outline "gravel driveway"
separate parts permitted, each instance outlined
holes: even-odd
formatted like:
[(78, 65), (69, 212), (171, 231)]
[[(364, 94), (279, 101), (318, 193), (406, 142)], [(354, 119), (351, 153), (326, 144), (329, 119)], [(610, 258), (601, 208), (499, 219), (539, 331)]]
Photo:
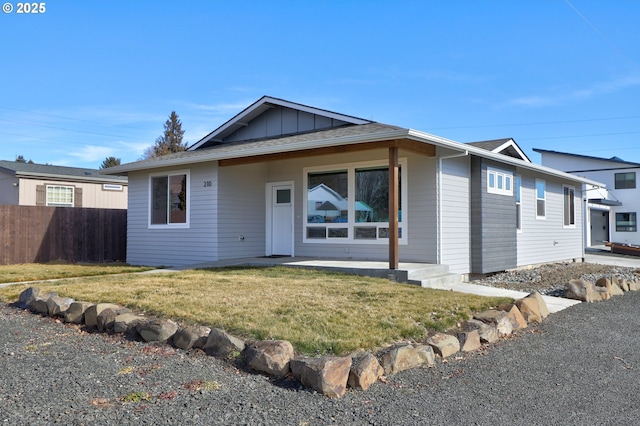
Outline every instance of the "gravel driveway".
[(226, 363), (198, 352), (188, 353), (168, 347), (128, 341), (99, 334), (86, 334), (76, 328), (0, 304), (0, 421), (4, 424), (108, 424), (280, 424), (292, 425), (357, 424), (557, 424), (570, 425), (633, 424), (640, 415), (638, 388), (640, 381), (640, 317), (637, 313), (640, 296), (638, 291), (596, 304), (581, 304), (552, 315), (541, 325), (465, 358), (437, 363), (435, 367), (405, 372), (388, 378), (388, 383), (377, 383), (367, 392), (349, 391), (343, 399), (332, 400), (300, 388), (295, 382), (272, 382), (266, 377), (247, 374)]

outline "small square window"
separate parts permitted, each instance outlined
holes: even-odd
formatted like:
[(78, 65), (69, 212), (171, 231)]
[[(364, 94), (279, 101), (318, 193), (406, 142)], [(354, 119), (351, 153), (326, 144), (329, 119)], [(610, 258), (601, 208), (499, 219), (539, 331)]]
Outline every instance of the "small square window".
[(615, 173), (615, 189), (629, 189), (636, 188), (636, 172), (629, 172), (625, 173)]

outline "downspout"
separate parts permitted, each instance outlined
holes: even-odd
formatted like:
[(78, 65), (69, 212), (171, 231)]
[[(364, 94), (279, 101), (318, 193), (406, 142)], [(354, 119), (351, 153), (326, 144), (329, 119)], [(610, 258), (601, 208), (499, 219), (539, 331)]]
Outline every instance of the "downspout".
[(442, 263), (442, 229), (442, 216), (443, 212), (442, 203), (442, 195), (443, 189), (442, 176), (442, 172), (443, 160), (455, 158), (464, 157), (469, 155), (469, 151), (467, 149), (462, 153), (454, 154), (447, 156), (443, 156), (439, 157), (438, 174), (438, 230), (437, 265)]

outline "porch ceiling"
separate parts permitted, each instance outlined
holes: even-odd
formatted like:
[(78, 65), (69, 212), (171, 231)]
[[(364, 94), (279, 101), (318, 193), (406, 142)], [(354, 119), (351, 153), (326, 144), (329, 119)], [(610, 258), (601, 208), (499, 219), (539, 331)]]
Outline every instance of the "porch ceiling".
[(379, 149), (396, 148), (430, 157), (436, 156), (436, 149), (435, 145), (430, 144), (408, 139), (394, 139), (392, 140), (370, 142), (306, 149), (236, 158), (224, 159), (219, 160), (219, 166), (221, 167), (273, 161), (334, 154), (340, 154)]

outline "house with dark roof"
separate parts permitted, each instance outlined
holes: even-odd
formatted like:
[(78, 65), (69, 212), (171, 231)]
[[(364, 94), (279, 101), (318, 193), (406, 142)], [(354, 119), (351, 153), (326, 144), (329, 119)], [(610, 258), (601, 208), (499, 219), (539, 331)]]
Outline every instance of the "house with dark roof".
[(164, 265), (185, 265), (228, 259), (266, 256), (289, 256), (388, 261), (390, 271), (398, 268), (398, 261), (439, 264), (458, 274), (487, 273), (547, 262), (583, 259), (581, 189), (584, 182), (600, 186), (598, 182), (532, 163), (511, 138), (498, 143), (464, 144), (419, 131), (380, 123), (265, 95), (183, 152), (103, 169), (102, 174), (127, 174), (129, 186), (127, 261), (133, 264)]
[(100, 174), (98, 169), (90, 169), (38, 164), (15, 161), (8, 161), (0, 160), (0, 204), (9, 205), (75, 207), (122, 209), (127, 209), (128, 189), (127, 178), (122, 176), (109, 176)]
[(607, 188), (585, 184), (584, 188), (585, 198), (584, 210), (585, 222), (585, 247), (601, 246), (606, 242), (640, 245), (640, 236), (637, 223), (640, 206), (640, 188), (637, 183), (637, 177), (640, 172), (640, 163), (625, 161), (618, 157), (605, 158), (534, 148), (534, 151), (540, 153), (542, 164), (573, 174), (602, 182)]

